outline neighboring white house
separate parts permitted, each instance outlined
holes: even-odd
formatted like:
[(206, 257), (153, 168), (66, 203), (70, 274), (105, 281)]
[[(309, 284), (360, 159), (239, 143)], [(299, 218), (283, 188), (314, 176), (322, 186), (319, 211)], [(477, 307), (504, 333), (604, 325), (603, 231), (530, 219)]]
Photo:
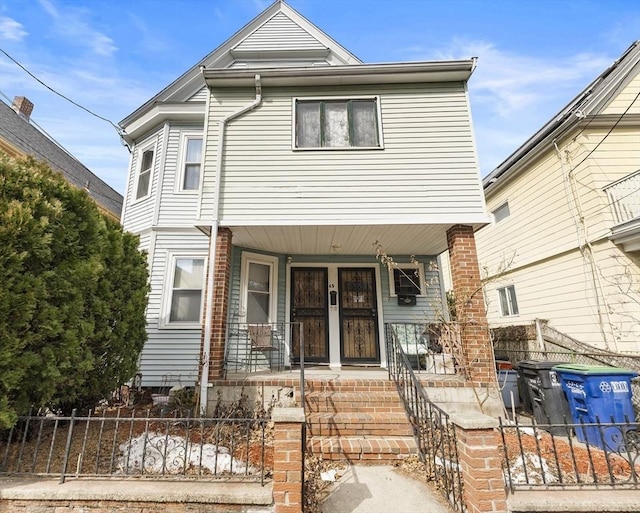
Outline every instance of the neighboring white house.
[[(230, 334), (233, 326), (272, 323), (287, 362), (298, 357), (296, 348), (291, 355), (290, 333), (283, 323), (295, 321), (304, 324), (305, 360), (338, 368), (345, 364), (385, 365), (384, 322), (421, 322), (438, 317), (445, 309), (435, 257), (448, 247), (447, 232), (468, 228), (470, 234), (489, 220), (483, 200), (466, 86), (476, 60), (382, 64), (365, 64), (282, 1), (273, 4), (237, 33), (120, 123), (133, 149), (122, 222), (125, 228), (141, 236), (141, 247), (149, 253), (152, 286), (147, 314), (149, 339), (140, 358), (144, 386), (159, 386), (167, 382), (189, 385), (197, 381), (200, 364), (215, 378), (225, 362), (233, 370), (250, 369), (251, 357)], [(376, 257), (376, 247), (392, 257), (414, 278), (408, 281), (398, 270), (388, 270)], [(205, 308), (206, 297), (212, 297), (212, 308)]]
[(493, 222), (476, 233), (479, 260), (489, 279), (485, 289), (489, 323), (494, 326), (528, 323), (536, 318), (548, 320), (551, 327), (593, 346), (621, 351), (640, 351), (640, 42), (635, 42), (626, 52), (525, 143), (483, 180), (486, 199)]

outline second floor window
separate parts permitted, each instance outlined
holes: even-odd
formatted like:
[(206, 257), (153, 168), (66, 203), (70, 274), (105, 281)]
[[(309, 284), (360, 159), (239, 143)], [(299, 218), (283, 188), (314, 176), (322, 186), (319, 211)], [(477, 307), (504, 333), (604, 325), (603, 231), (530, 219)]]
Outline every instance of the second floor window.
[(380, 144), (377, 99), (362, 99), (342, 100), (296, 100), (296, 125), (295, 144), (297, 148), (379, 148)]
[(142, 153), (140, 170), (139, 172), (135, 200), (145, 197), (149, 194), (153, 165), (154, 149), (148, 149)]
[(512, 285), (505, 287), (497, 289), (499, 298), (501, 315), (506, 317), (507, 316), (513, 316), (519, 314), (518, 306), (516, 298), (515, 287)]
[(202, 137), (188, 137), (185, 139), (184, 160), (182, 174), (182, 180), (181, 189), (185, 191), (199, 190), (200, 181), (202, 146)]

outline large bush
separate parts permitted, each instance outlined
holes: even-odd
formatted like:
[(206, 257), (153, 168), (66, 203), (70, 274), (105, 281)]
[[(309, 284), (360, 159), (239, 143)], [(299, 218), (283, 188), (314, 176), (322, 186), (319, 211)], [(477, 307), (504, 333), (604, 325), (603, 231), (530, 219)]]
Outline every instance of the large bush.
[(119, 225), (103, 216), (86, 192), (69, 185), (59, 174), (32, 159), (13, 160), (0, 155), (0, 428), (12, 425), (17, 415), (27, 412), (31, 406), (64, 409), (87, 406), (105, 396), (134, 375), (139, 354), (146, 340), (144, 312), (148, 292), (146, 257), (137, 250), (138, 238), (122, 231)]

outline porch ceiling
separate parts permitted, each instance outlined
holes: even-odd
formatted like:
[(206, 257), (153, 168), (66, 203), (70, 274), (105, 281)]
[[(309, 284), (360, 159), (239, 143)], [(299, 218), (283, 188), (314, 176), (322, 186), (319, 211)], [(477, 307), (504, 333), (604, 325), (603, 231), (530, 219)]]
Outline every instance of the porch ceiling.
[(233, 244), (239, 246), (282, 254), (329, 255), (376, 255), (375, 244), (377, 240), (385, 252), (390, 255), (411, 254), (436, 255), (447, 249), (446, 232), (452, 225), (381, 225), (359, 226), (229, 226), (233, 233)]

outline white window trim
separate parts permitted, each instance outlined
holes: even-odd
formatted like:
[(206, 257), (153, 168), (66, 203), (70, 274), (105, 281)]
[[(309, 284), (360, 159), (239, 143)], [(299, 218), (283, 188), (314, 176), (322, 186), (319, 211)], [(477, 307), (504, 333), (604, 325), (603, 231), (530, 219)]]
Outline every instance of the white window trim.
[[(204, 163), (204, 135), (202, 131), (182, 131), (180, 138), (180, 156), (178, 162), (178, 168), (176, 174), (175, 193), (183, 195), (198, 195), (202, 187)], [(184, 180), (187, 150), (187, 144), (190, 139), (201, 139), (203, 143), (200, 161), (200, 172), (198, 188), (191, 190), (185, 190), (183, 187)]]
[[(520, 315), (519, 310), (519, 306), (517, 296), (515, 289), (515, 285), (511, 284), (496, 289), (496, 292), (498, 300), (498, 308), (500, 316), (504, 318), (509, 317), (517, 317)], [(513, 293), (515, 297), (518, 310), (519, 311), (515, 313), (511, 312), (511, 303), (509, 302), (508, 297), (509, 293), (506, 291), (507, 299), (507, 308), (510, 312), (508, 315), (503, 314), (502, 303), (500, 295), (500, 291), (503, 290), (507, 291), (509, 288), (513, 288)]]
[[(205, 253), (198, 254), (193, 252), (169, 252), (167, 255), (167, 265), (163, 290), (163, 296), (159, 326), (160, 328), (181, 329), (201, 329), (206, 282), (207, 256)], [(176, 263), (177, 259), (203, 259), (203, 271), (202, 292), (199, 318), (199, 322), (192, 322), (170, 321), (171, 306), (173, 293), (173, 284), (175, 275)]]
[[(293, 120), (291, 134), (291, 146), (293, 151), (339, 151), (384, 150), (384, 145), (380, 95), (355, 95), (353, 96), (327, 96), (295, 97), (292, 98), (292, 118)], [(375, 100), (376, 104), (377, 123), (378, 135), (378, 146), (365, 147), (361, 146), (323, 147), (296, 147), (297, 120), (297, 114), (296, 103), (299, 101), (303, 102), (312, 101), (342, 101), (351, 100)]]
[(424, 266), (422, 263), (414, 264), (410, 263), (394, 262), (392, 268), (388, 269), (389, 279), (390, 297), (397, 297), (398, 294), (396, 293), (395, 288), (394, 269), (409, 269), (414, 270), (417, 268), (419, 276), (420, 284), (420, 293), (415, 297), (426, 297), (426, 279), (425, 275)]
[(268, 322), (272, 323), (277, 322), (277, 308), (278, 302), (277, 298), (278, 284), (278, 271), (279, 259), (273, 256), (248, 252), (243, 252), (241, 259), (240, 292), (240, 301), (239, 322), (246, 323), (246, 309), (248, 293), (248, 285), (249, 267), (250, 263), (255, 263), (263, 265), (268, 265), (270, 268), (270, 292), (269, 315)]
[[(133, 204), (140, 202), (150, 197), (153, 185), (153, 181), (157, 159), (156, 142), (154, 141), (138, 148), (137, 147), (136, 170), (133, 191), (132, 189)], [(149, 150), (153, 150), (153, 156), (150, 174), (149, 184), (146, 195), (137, 198), (137, 193), (144, 153)]]
[[(507, 219), (511, 216), (510, 206), (508, 200), (506, 200), (503, 202), (494, 209), (491, 212), (491, 218), (494, 225), (501, 222), (506, 220)], [(495, 213), (501, 209), (505, 207), (506, 205), (506, 208), (509, 212), (505, 217), (501, 219), (497, 219)]]

